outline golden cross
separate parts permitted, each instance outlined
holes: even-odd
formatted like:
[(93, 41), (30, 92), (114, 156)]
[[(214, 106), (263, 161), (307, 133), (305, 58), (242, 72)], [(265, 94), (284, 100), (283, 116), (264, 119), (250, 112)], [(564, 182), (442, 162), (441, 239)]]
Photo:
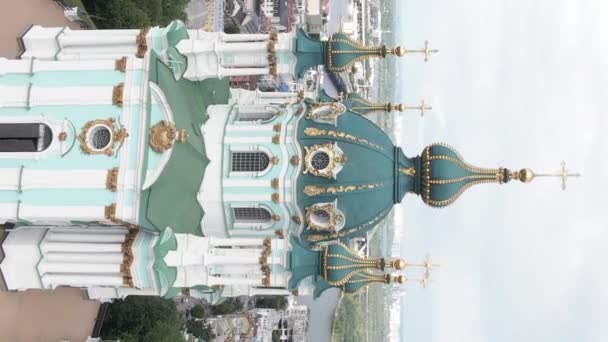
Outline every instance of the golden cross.
[(428, 40), (425, 41), (424, 49), (410, 50), (405, 49), (405, 53), (419, 53), (424, 54), (424, 61), (428, 63), (429, 57), (430, 59), (431, 54), (440, 52), (439, 51), (439, 50), (430, 48), (430, 44)]
[(415, 109), (420, 111), (420, 115), (422, 118), (427, 110), (429, 111), (432, 110), (432, 107), (426, 105), (425, 101), (423, 100), (422, 100), (419, 106), (411, 107), (407, 107), (410, 109)]
[(568, 178), (573, 177), (577, 178), (581, 176), (581, 174), (579, 173), (572, 173), (568, 170), (566, 168), (566, 164), (563, 160), (561, 163), (561, 169), (558, 173), (552, 174), (537, 174), (534, 176), (539, 177), (557, 177), (561, 178), (562, 184), (562, 190), (566, 190), (566, 183), (568, 179)]

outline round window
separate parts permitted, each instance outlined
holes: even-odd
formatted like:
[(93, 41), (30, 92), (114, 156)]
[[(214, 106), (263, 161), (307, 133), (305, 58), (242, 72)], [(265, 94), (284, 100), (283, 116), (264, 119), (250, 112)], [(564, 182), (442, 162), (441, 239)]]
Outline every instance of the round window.
[(108, 127), (104, 125), (99, 125), (92, 128), (89, 135), (89, 143), (91, 147), (96, 150), (102, 150), (108, 147), (112, 140), (112, 133)]
[(315, 153), (312, 157), (311, 161), (312, 167), (316, 170), (322, 170), (326, 169), (329, 165), (330, 161), (330, 159), (329, 155), (325, 152), (320, 151), (320, 152)]
[(318, 209), (313, 212), (315, 219), (319, 224), (324, 224), (329, 223), (331, 215), (326, 211), (321, 209)]

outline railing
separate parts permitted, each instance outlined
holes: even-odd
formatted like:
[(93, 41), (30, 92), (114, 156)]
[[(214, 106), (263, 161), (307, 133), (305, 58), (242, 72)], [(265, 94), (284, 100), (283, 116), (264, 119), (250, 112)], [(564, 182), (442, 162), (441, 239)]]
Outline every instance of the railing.
[[(88, 15), (85, 9), (80, 7), (76, 7), (77, 9), (76, 18), (74, 21), (78, 23), (82, 29), (93, 29), (90, 24), (86, 22), (84, 18)], [(52, 0), (54, 1), (60, 6), (64, 9), (64, 14), (65, 12), (66, 11), (70, 11), (74, 9), (75, 8), (65, 0)]]
[(94, 327), (92, 332), (91, 337), (100, 337), (101, 331), (105, 317), (109, 308), (110, 303), (102, 303), (99, 308)]

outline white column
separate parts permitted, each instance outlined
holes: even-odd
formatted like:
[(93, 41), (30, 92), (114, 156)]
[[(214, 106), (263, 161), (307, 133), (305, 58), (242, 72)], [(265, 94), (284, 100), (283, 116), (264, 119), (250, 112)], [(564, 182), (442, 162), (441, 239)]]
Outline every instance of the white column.
[(82, 263), (66, 262), (56, 262), (42, 261), (38, 267), (38, 269), (41, 274), (48, 273), (74, 273), (78, 274), (87, 273), (120, 273), (121, 263), (113, 264)]
[(262, 282), (262, 276), (246, 277), (228, 277), (220, 276), (222, 277), (213, 276), (209, 277), (210, 283), (213, 282), (213, 285), (260, 285)]
[(263, 240), (261, 239), (234, 238), (221, 238), (211, 237), (209, 238), (211, 246), (217, 247), (218, 246), (249, 246), (254, 247), (263, 245)]
[(92, 253), (80, 252), (76, 253), (56, 252), (49, 252), (44, 254), (44, 259), (49, 262), (74, 262), (104, 264), (119, 264), (123, 262), (123, 253), (114, 252), (112, 253)]
[(273, 288), (265, 288), (255, 287), (251, 289), (251, 295), (290, 295), (290, 293), (287, 289)]
[(220, 68), (219, 73), (220, 71), (220, 76), (239, 76), (260, 75), (265, 75), (270, 73), (270, 72), (269, 68)]
[(0, 57), (0, 76), (7, 74), (19, 74), (30, 73), (31, 69), (32, 61), (28, 59), (21, 59), (17, 60), (13, 59), (8, 59)]
[(98, 252), (122, 252), (122, 245), (113, 243), (81, 243), (59, 242), (43, 242), (41, 245), (41, 249), (43, 253), (52, 252), (87, 252), (91, 253)]
[(71, 220), (86, 221), (105, 221), (105, 206), (53, 206), (31, 205), (26, 203), (22, 203), (19, 208), (19, 214), (20, 218), (33, 222), (52, 220), (65, 221), (67, 217)]
[(45, 241), (50, 242), (81, 242), (104, 243), (122, 243), (125, 239), (124, 235), (117, 234), (91, 233), (77, 233), (59, 232), (55, 232), (52, 230), (45, 236)]
[(268, 48), (268, 42), (250, 42), (248, 43), (226, 43), (221, 45), (220, 51), (227, 52), (243, 52), (247, 53), (256, 52), (267, 52)]
[(140, 33), (140, 29), (112, 29), (90, 30), (72, 30), (66, 28), (63, 35), (70, 36), (83, 36), (90, 37), (90, 39), (96, 39), (96, 37), (113, 36), (136, 36)]
[(296, 98), (299, 94), (295, 92), (263, 92), (259, 91), (257, 95), (261, 98)]
[(205, 259), (205, 263), (208, 265), (234, 265), (255, 264), (259, 264), (259, 256), (240, 255), (229, 256), (231, 255), (208, 255)]
[(33, 72), (48, 71), (74, 71), (97, 70), (115, 70), (115, 59), (105, 59), (103, 60), (94, 60), (72, 61), (66, 61), (56, 60), (50, 61), (38, 60), (34, 60), (33, 65)]
[(268, 34), (222, 34), (220, 39), (224, 42), (242, 42), (263, 41), (269, 41), (270, 39), (270, 35)]
[(59, 41), (62, 47), (78, 46), (82, 46), (84, 47), (88, 46), (111, 45), (126, 45), (130, 44), (135, 45), (137, 44), (136, 35), (118, 35), (114, 36), (110, 35), (92, 37), (83, 35), (66, 35), (64, 34), (59, 37)]
[(113, 86), (100, 86), (78, 87), (54, 87), (32, 86), (30, 91), (29, 102), (31, 106), (52, 105), (79, 105), (112, 104)]
[(228, 265), (222, 266), (219, 273), (223, 275), (262, 275), (261, 267), (257, 264), (253, 265), (244, 265), (241, 264), (237, 265)]
[(30, 86), (27, 85), (13, 86), (0, 85), (0, 94), (3, 94), (0, 97), (0, 107), (22, 107), (27, 106), (28, 102), (28, 97)]
[(48, 273), (42, 277), (43, 282), (48, 286), (53, 288), (64, 285), (77, 287), (98, 286), (108, 286), (119, 287), (123, 285), (122, 274), (95, 275), (97, 274), (76, 274), (54, 273)]

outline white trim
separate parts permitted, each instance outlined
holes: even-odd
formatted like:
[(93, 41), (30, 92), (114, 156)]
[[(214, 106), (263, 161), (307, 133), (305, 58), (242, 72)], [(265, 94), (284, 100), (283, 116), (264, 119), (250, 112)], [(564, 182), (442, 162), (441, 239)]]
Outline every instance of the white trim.
[[(286, 205), (285, 204), (287, 201), (286, 186), (284, 183), (282, 188), (281, 186), (281, 182), (285, 183), (285, 179), (290, 166), (289, 156), (289, 152), (287, 148), (287, 129), (286, 125), (282, 125), (280, 135), (280, 147), (283, 158), (281, 158), (281, 168), (279, 176), (279, 186), (281, 197), (283, 197), (283, 202), (279, 202), (281, 203), (282, 216), (286, 219), (283, 220), (283, 225), (282, 229), (286, 232), (288, 232), (291, 221), (290, 214)], [(291, 105), (286, 107), (287, 110), (287, 114), (284, 122), (288, 122), (292, 118), (294, 114), (293, 109)]]
[[(65, 221), (67, 217), (71, 220), (86, 221), (96, 221), (105, 220), (105, 206), (56, 206), (50, 205), (46, 206), (42, 205), (29, 205), (22, 202), (19, 209), (19, 218), (25, 220), (34, 222), (39, 221)], [(0, 210), (1, 213), (4, 210)]]
[[(66, 170), (15, 168), (0, 168), (0, 190), (7, 190), (12, 191), (38, 189), (105, 189), (108, 170), (70, 169)], [(132, 182), (127, 184), (122, 184), (122, 188), (127, 189), (132, 189), (134, 185)], [(133, 174), (133, 170), (128, 170), (127, 174)]]
[[(300, 161), (297, 166), (293, 174), (292, 179), (292, 189), (291, 193), (293, 206), (301, 220), (299, 227), (298, 226), (295, 233), (300, 236), (305, 225), (303, 220), (304, 216), (298, 205), (297, 198), (298, 195), (297, 190), (297, 177), (301, 174), (303, 167), (304, 159), (301, 153), (302, 149), (301, 145), (299, 144), (297, 134), (291, 135), (292, 139), (292, 143), (295, 145), (295, 149), (298, 154)], [(299, 125), (301, 120), (307, 115), (303, 115), (307, 110), (307, 106), (305, 102), (301, 100), (300, 104), (303, 108), (303, 113), (297, 117), (293, 128), (294, 132), (298, 132)]]
[(239, 137), (227, 136), (224, 140), (224, 144), (268, 144), (272, 143), (272, 137), (268, 136), (269, 137)]
[(267, 202), (271, 200), (271, 194), (259, 194), (237, 193), (230, 193), (228, 194), (224, 193), (224, 202), (250, 202), (248, 201), (255, 202)]
[[(147, 100), (149, 88), (149, 70), (150, 56), (149, 52), (146, 52), (141, 67), (143, 70), (143, 74), (140, 87), (141, 97), (143, 100), (140, 107), (140, 120), (139, 132), (140, 139), (137, 143), (137, 152), (138, 150), (135, 172), (135, 181), (134, 208), (139, 211), (141, 199), (141, 193), (140, 184), (142, 184), (142, 180), (145, 176), (142, 171), (143, 169), (145, 150), (147, 148), (145, 136), (147, 133), (148, 126), (147, 117)], [(126, 63), (128, 68), (131, 63), (135, 63), (139, 68), (139, 62), (135, 59), (129, 58), (130, 63)], [(139, 223), (139, 215), (135, 215), (133, 222), (136, 224)]]
[(0, 94), (3, 94), (0, 98), (0, 107), (28, 107), (28, 98), (30, 90), (31, 84), (23, 85), (13, 85), (9, 86), (0, 84)]
[[(174, 117), (171, 109), (162, 90), (158, 86), (152, 82), (149, 82), (150, 91), (153, 96), (153, 102), (156, 101), (161, 107), (162, 111), (164, 115), (164, 120), (170, 123), (174, 123)], [(150, 173), (149, 171), (146, 175), (144, 184), (142, 188), (144, 190), (148, 189), (158, 178), (164, 169), (170, 158), (172, 154), (173, 149), (171, 146), (167, 151), (163, 152), (160, 160), (158, 166)], [(156, 152), (150, 152), (153, 153), (158, 153)]]
[(266, 179), (260, 179), (238, 178), (226, 178), (222, 180), (222, 186), (227, 188), (228, 187), (264, 187), (266, 188), (270, 186), (270, 181)]
[(115, 70), (115, 60), (110, 59), (102, 60), (53, 60), (49, 61), (45, 60), (33, 59), (32, 70), (33, 73), (47, 71), (86, 71), (109, 70)]

